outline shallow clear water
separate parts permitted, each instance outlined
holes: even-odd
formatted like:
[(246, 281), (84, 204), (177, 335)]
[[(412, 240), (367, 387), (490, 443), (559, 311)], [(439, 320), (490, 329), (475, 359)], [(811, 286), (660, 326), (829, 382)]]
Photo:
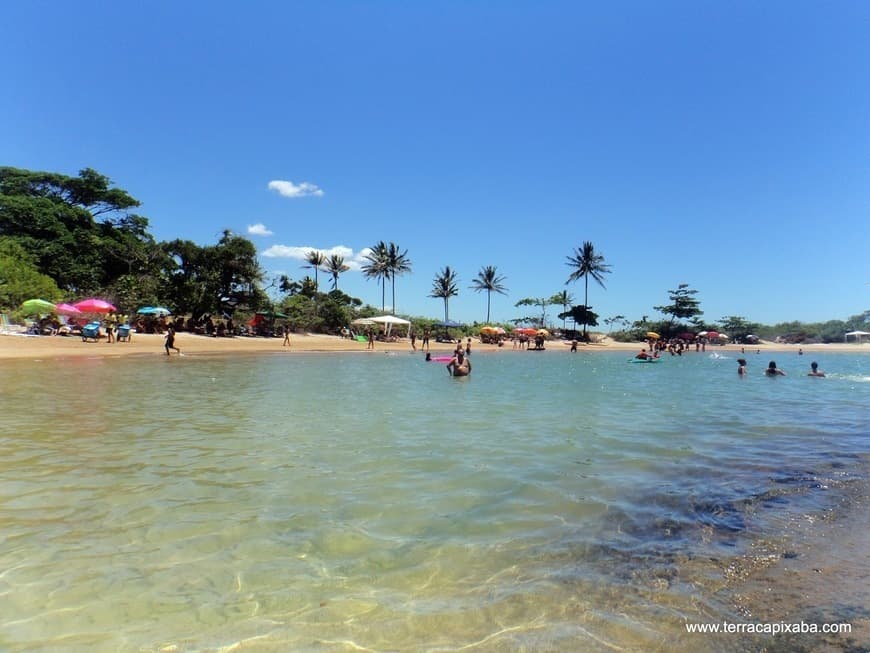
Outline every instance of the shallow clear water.
[(816, 357), (829, 378), (807, 378), (808, 357), (778, 356), (789, 377), (769, 379), (760, 374), (768, 361), (749, 354), (749, 377), (738, 379), (735, 359), (694, 353), (655, 364), (626, 364), (625, 353), (558, 351), (475, 353), (473, 376), (453, 380), (440, 365), (409, 354), (281, 355), (254, 357), (170, 357), (4, 362), (0, 427), (0, 648), (7, 650), (134, 650), (379, 651), (700, 650), (704, 647), (684, 633), (685, 621), (712, 621), (735, 616), (721, 593), (723, 568), (761, 538), (772, 539), (812, 514), (830, 510), (865, 473), (870, 402), (870, 355), (828, 354)]

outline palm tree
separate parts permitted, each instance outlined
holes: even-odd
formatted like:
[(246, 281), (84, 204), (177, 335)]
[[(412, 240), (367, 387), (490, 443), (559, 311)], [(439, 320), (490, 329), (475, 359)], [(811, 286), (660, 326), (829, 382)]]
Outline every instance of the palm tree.
[(350, 267), (344, 263), (344, 257), (334, 254), (326, 261), (325, 268), (330, 274), (332, 278), (332, 284), (333, 290), (337, 290), (338, 278), (340, 274), (350, 269)]
[(444, 321), (447, 322), (449, 317), (448, 304), (449, 298), (458, 295), (457, 280), (457, 273), (448, 266), (445, 266), (443, 270), (434, 278), (432, 292), (429, 296), (435, 298), (442, 298), (444, 301)]
[(386, 262), (387, 276), (391, 279), (392, 291), (392, 313), (395, 314), (396, 305), (395, 298), (395, 279), (397, 275), (403, 274), (411, 271), (411, 262), (407, 255), (407, 250), (400, 253), (399, 248), (395, 243), (390, 242), (386, 251)]
[(390, 277), (390, 273), (387, 265), (388, 253), (388, 247), (384, 241), (380, 241), (363, 257), (367, 262), (361, 265), (361, 270), (366, 278), (375, 278), (382, 284), (382, 311), (385, 311), (385, 280)]
[(472, 281), (470, 288), (476, 292), (487, 291), (487, 310), (486, 323), (490, 323), (490, 311), (491, 293), (496, 292), (500, 294), (506, 294), (507, 288), (502, 285), (506, 277), (498, 275), (496, 267), (492, 266), (486, 266), (479, 271), (477, 278)]
[[(585, 283), (584, 306), (589, 310), (588, 299), (588, 280), (590, 276), (604, 289), (603, 275), (610, 273), (610, 265), (605, 263), (604, 256), (594, 250), (594, 245), (589, 241), (585, 241), (581, 249), (575, 248), (573, 256), (568, 256), (567, 265), (574, 268), (565, 284), (570, 283), (582, 277)], [(586, 335), (586, 325), (584, 322), (584, 339)]]
[(315, 291), (318, 291), (319, 287), (318, 280), (318, 270), (325, 264), (326, 260), (324, 253), (318, 250), (312, 249), (307, 252), (305, 259), (309, 265), (301, 266), (304, 268), (312, 268), (314, 272)]
[(554, 304), (561, 305), (563, 309), (561, 316), (563, 320), (563, 331), (565, 330), (566, 318), (569, 311), (569, 307), (574, 303), (574, 298), (565, 289), (550, 298), (550, 303)]

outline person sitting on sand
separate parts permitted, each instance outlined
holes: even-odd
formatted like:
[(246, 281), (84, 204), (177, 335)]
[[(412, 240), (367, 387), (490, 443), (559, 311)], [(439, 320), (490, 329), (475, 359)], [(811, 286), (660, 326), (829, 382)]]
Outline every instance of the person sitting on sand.
[(777, 368), (775, 361), (770, 361), (768, 367), (765, 371), (765, 375), (770, 376), (786, 376), (786, 373), (780, 369)]
[(466, 357), (463, 349), (459, 348), (452, 359), (447, 365), (448, 372), (453, 376), (466, 376), (470, 374), (471, 370), (470, 358)]
[(811, 370), (808, 374), (808, 376), (817, 377), (824, 377), (826, 376), (824, 372), (818, 369), (818, 363), (814, 361), (811, 364)]
[(741, 358), (737, 360), (738, 364), (738, 376), (745, 376), (747, 373), (747, 369), (746, 367), (747, 363), (746, 359)]

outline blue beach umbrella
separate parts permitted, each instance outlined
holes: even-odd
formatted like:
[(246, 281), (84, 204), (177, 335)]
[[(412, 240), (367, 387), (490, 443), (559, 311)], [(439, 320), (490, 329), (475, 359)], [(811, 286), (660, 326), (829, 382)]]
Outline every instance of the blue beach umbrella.
[(172, 314), (172, 311), (166, 308), (162, 307), (158, 307), (146, 306), (147, 307), (142, 307), (137, 310), (137, 313), (141, 315), (145, 315), (166, 316)]

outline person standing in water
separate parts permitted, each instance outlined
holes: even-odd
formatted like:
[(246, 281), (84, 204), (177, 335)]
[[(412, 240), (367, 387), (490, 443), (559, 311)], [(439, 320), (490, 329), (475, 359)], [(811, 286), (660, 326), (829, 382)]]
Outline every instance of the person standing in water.
[(808, 374), (808, 376), (815, 377), (824, 377), (826, 376), (824, 372), (819, 370), (817, 362), (813, 361), (811, 364), (811, 370)]
[(780, 369), (777, 368), (775, 361), (770, 361), (768, 367), (765, 371), (765, 375), (770, 376), (786, 376), (786, 373)]
[(447, 365), (448, 372), (453, 376), (466, 376), (470, 374), (471, 370), (471, 366), (470, 359), (466, 355), (460, 344), (459, 348), (456, 351), (452, 360)]
[(747, 372), (747, 368), (746, 367), (747, 363), (746, 359), (741, 358), (737, 360), (738, 364), (738, 375), (742, 377), (746, 376)]

